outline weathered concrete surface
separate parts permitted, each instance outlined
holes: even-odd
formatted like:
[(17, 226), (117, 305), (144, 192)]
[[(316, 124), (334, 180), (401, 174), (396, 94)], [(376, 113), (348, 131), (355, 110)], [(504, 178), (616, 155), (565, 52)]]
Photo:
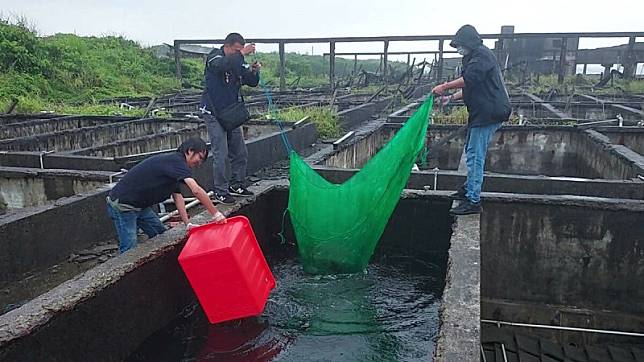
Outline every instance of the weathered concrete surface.
[(209, 139), (205, 124), (196, 128), (186, 128), (178, 130), (165, 132), (160, 134), (149, 135), (138, 138), (123, 140), (96, 147), (95, 146), (70, 152), (70, 154), (91, 156), (98, 157), (122, 157), (164, 150), (170, 150), (178, 148), (181, 143), (191, 137), (199, 137), (205, 140)]
[(357, 135), (351, 140), (347, 144), (343, 144), (339, 150), (334, 152), (325, 159), (324, 164), (328, 166), (343, 168), (361, 168), (385, 145), (388, 139), (386, 134), (380, 131), (384, 123), (376, 121), (374, 121), (372, 127), (368, 127), (370, 132), (363, 132)]
[(113, 158), (76, 155), (56, 153), (48, 153), (25, 151), (0, 151), (0, 166), (11, 167), (19, 167), (40, 168), (42, 159), (42, 165), (44, 169), (60, 169), (83, 170), (110, 171), (118, 171), (126, 166), (126, 163), (118, 161)]
[(53, 203), (33, 208), (14, 210), (10, 213), (0, 216), (0, 259), (0, 282), (5, 282), (13, 280), (28, 272), (48, 267), (68, 257), (71, 252), (89, 247), (98, 242), (115, 238), (115, 232), (113, 224), (107, 214), (105, 202), (109, 187), (105, 186), (85, 195), (77, 195), (60, 199)]
[[(288, 155), (279, 131), (250, 140), (246, 143), (248, 154), (247, 174), (250, 175), (265, 167), (273, 164), (281, 160), (287, 159)], [(314, 124), (308, 123), (295, 128), (287, 129), (285, 133), (291, 145), (296, 152), (300, 152), (310, 147), (317, 139), (317, 132)], [(213, 173), (212, 169), (213, 165), (212, 158), (210, 158), (192, 172), (198, 182), (207, 189), (211, 190), (213, 186)], [(228, 160), (226, 166), (228, 175), (230, 168)]]
[[(172, 320), (187, 307), (194, 303), (194, 296), (176, 260), (185, 240), (185, 228), (178, 227), (141, 244), (135, 248), (98, 266), (18, 308), (0, 317), (0, 360), (123, 360), (149, 336)], [(232, 208), (223, 208), (226, 214), (239, 213), (249, 216), (263, 251), (269, 254), (273, 248), (283, 248), (276, 236), (281, 227), (282, 211), (287, 202), (286, 182), (263, 182), (257, 187), (252, 189), (257, 196), (243, 200)], [(429, 196), (426, 191), (402, 195), (407, 200), (401, 209), (440, 221), (433, 223), (423, 223), (415, 237), (422, 239), (427, 235), (426, 230), (449, 230), (448, 217), (445, 212), (449, 205), (445, 195)], [(444, 254), (449, 243), (448, 238), (435, 245), (433, 243), (396, 245), (390, 247), (413, 247), (419, 250), (433, 249)], [(286, 221), (286, 237), (292, 241), (292, 233)], [(418, 206), (428, 202), (437, 205), (437, 209)], [(198, 222), (204, 222), (206, 217), (202, 214), (194, 218)]]
[(53, 200), (77, 194), (89, 192), (106, 184), (109, 180), (109, 173), (101, 172), (91, 172), (60, 170), (44, 170), (29, 168), (22, 168), (0, 167), (0, 193), (7, 201), (9, 208), (20, 208), (43, 205)]
[(193, 123), (178, 121), (167, 121), (156, 119), (143, 119), (138, 120), (67, 130), (51, 133), (10, 139), (0, 140), (0, 149), (18, 151), (67, 151), (101, 145), (124, 139), (133, 138), (185, 128), (194, 128), (197, 123)]
[(35, 114), (0, 114), (0, 125), (16, 124), (24, 122), (32, 121), (37, 120), (58, 118), (65, 117), (65, 115), (53, 114), (46, 114), (39, 113)]
[(644, 201), (636, 200), (589, 198), (588, 197), (485, 194), (484, 209), (481, 220), (481, 256), (482, 268), (481, 291), (484, 298), (509, 300), (519, 302), (567, 305), (596, 310), (609, 310), (638, 315), (644, 315), (644, 216)]
[[(531, 324), (536, 324), (617, 331), (639, 333), (644, 332), (644, 315), (639, 315), (595, 308), (591, 309), (569, 305), (563, 305), (492, 299), (482, 298), (481, 303), (481, 319)], [(644, 340), (640, 337), (619, 336), (607, 334), (593, 333), (585, 333), (569, 331), (509, 326), (502, 326), (517, 333), (527, 333), (545, 338), (557, 343), (579, 345), (603, 345), (614, 344), (639, 345), (644, 347)], [(483, 328), (481, 338), (486, 340), (486, 329)]]
[(372, 119), (372, 116), (380, 112), (393, 101), (393, 97), (387, 97), (372, 102), (363, 104), (340, 112), (338, 114), (340, 126), (345, 130), (352, 129), (361, 123)]
[[(155, 152), (130, 155), (119, 157), (102, 157), (79, 155), (67, 153), (59, 153), (43, 154), (39, 152), (17, 151), (0, 151), (0, 166), (15, 167), (26, 167), (39, 168), (41, 157), (45, 169), (97, 170), (118, 172), (122, 168), (129, 169), (142, 160), (154, 154), (175, 151), (171, 148)], [(263, 167), (264, 167), (287, 157), (280, 134), (276, 131), (270, 132), (274, 127), (270, 125), (259, 127), (262, 131), (250, 130), (249, 137), (259, 132), (260, 137), (250, 139), (246, 142), (249, 154), (248, 165), (249, 175)], [(292, 145), (298, 153), (317, 141), (317, 134), (314, 123), (307, 123), (294, 128), (286, 128), (286, 136)], [(124, 141), (122, 145), (125, 149), (134, 151), (154, 148), (155, 136), (151, 136), (149, 144), (140, 140), (132, 140)], [(109, 145), (106, 152), (110, 152), (109, 147), (113, 146), (120, 147), (121, 143)], [(202, 175), (210, 174), (212, 171), (205, 170)], [(173, 135), (173, 130), (167, 133)], [(164, 136), (158, 136), (161, 140)]]
[[(538, 176), (509, 175), (486, 173), (484, 177), (483, 192), (490, 192), (559, 195), (571, 195), (631, 199), (644, 200), (644, 182), (639, 180), (612, 180)], [(443, 170), (435, 171), (413, 171), (406, 186), (407, 189), (456, 190), (464, 184), (466, 179), (466, 174), (456, 171), (447, 171)], [(359, 169), (334, 167), (319, 165), (313, 165), (314, 169), (327, 180), (334, 183), (341, 183), (347, 180), (356, 173)]]
[[(485, 167), (487, 171), (507, 174), (559, 176), (614, 179), (631, 179), (644, 172), (642, 157), (622, 146), (610, 144), (607, 138), (602, 139), (594, 135), (595, 131), (584, 131), (570, 126), (504, 126), (494, 136), (489, 146)], [(430, 151), (427, 165), (429, 169), (437, 167), (444, 170), (457, 170), (463, 150), (465, 135), (455, 137), (439, 148), (430, 148), (433, 144), (458, 131), (461, 126), (455, 125), (429, 125), (427, 140)], [(393, 137), (401, 125), (387, 123), (385, 126), (374, 130), (375, 134), (365, 137), (363, 144), (356, 144), (359, 150), (343, 148), (329, 158), (327, 165), (349, 168), (361, 167), (368, 160)]]
[(479, 215), (470, 215), (457, 217), (449, 251), (449, 262), (441, 312), (441, 328), (437, 345), (435, 361), (477, 361), (480, 354), (480, 226)]
[(66, 117), (60, 117), (52, 119), (42, 119), (22, 122), (14, 124), (0, 125), (0, 139), (16, 138), (56, 132), (76, 128), (88, 127), (130, 120), (134, 119), (131, 117), (103, 117), (81, 116), (68, 116)]
[(644, 127), (602, 127), (595, 130), (607, 136), (613, 144), (617, 144), (622, 145), (644, 156)]
[(616, 145), (612, 144), (609, 138), (594, 130), (584, 130), (579, 137), (579, 152), (585, 154), (591, 168), (595, 169), (605, 178), (635, 178), (639, 175), (644, 175), (644, 155), (639, 154), (621, 145)]
[[(67, 361), (72, 360), (123, 360), (147, 337), (165, 325), (194, 301), (194, 296), (176, 260), (185, 240), (185, 227), (177, 227), (141, 244), (135, 248), (104, 263), (34, 299), (21, 307), (0, 316), (0, 361), (31, 360)], [(226, 214), (234, 212), (246, 205), (250, 205), (275, 185), (266, 184), (254, 189), (258, 196), (245, 199), (232, 207), (221, 207)], [(261, 203), (265, 205), (250, 211), (261, 212), (276, 219), (282, 216), (265, 203)], [(253, 228), (260, 239), (265, 227), (279, 228), (279, 222)], [(207, 218), (203, 215), (194, 218), (196, 222), (204, 222)], [(261, 220), (261, 216), (256, 215), (251, 220)]]

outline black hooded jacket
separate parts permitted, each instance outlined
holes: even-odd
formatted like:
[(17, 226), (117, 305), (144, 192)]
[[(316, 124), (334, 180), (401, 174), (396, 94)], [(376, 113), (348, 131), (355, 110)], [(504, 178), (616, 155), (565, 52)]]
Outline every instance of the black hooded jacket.
[(462, 62), (463, 66), (462, 74), (465, 84), (463, 91), (463, 100), (467, 108), (469, 116), (468, 121), (468, 127), (474, 127), (508, 121), (511, 110), (508, 94), (503, 81), (500, 68), (492, 51), (486, 47), (476, 29), (470, 25), (465, 25), (458, 30), (450, 45), (454, 47), (462, 46), (469, 50), (468, 54), (463, 57)]

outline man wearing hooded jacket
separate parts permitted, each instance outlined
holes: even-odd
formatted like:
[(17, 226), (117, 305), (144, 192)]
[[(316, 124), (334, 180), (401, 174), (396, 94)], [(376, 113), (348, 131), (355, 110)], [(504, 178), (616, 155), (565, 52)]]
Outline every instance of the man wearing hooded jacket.
[(453, 198), (462, 201), (449, 211), (453, 214), (458, 215), (475, 214), (481, 212), (480, 195), (483, 179), (484, 166), (488, 145), (493, 135), (500, 127), (503, 122), (508, 120), (511, 110), (508, 94), (503, 81), (501, 71), (494, 54), (484, 45), (480, 36), (474, 27), (470, 25), (465, 25), (458, 30), (450, 44), (463, 56), (462, 63), (462, 76), (455, 80), (441, 84), (433, 88), (432, 92), (442, 96), (448, 89), (462, 89), (451, 96), (441, 98), (441, 102), (446, 102), (452, 100), (463, 99), (468, 111), (468, 130), (465, 145), (467, 164), (467, 180), (460, 190), (453, 194)]

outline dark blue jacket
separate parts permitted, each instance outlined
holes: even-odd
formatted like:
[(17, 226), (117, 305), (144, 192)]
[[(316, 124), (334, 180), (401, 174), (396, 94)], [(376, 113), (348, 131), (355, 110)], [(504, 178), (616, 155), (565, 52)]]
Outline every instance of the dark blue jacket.
[(223, 47), (219, 49), (214, 49), (208, 54), (204, 71), (205, 83), (205, 88), (202, 97), (201, 103), (208, 111), (213, 112), (221, 111), (232, 104), (240, 100), (240, 89), (242, 85), (246, 85), (254, 87), (258, 85), (259, 81), (259, 72), (253, 73), (244, 61), (244, 57), (239, 53), (227, 56), (224, 54)]
[(473, 127), (503, 122), (508, 120), (511, 112), (511, 108), (507, 91), (504, 84), (501, 71), (493, 52), (484, 45), (479, 35), (472, 26), (467, 25), (459, 29), (450, 45), (454, 47), (461, 45), (471, 51), (462, 58), (463, 67), (462, 74), (465, 84), (463, 91), (463, 100), (467, 108), (469, 116), (468, 121), (468, 126)]

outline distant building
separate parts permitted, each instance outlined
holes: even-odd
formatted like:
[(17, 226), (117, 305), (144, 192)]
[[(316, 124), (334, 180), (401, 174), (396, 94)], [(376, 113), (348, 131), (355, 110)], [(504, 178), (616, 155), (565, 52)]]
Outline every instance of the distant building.
[[(592, 49), (579, 49), (579, 38), (567, 38), (564, 45), (563, 38), (532, 38), (501, 39), (495, 42), (494, 50), (502, 68), (518, 69), (528, 73), (547, 74), (558, 73), (562, 54), (562, 49), (565, 45), (565, 50), (564, 74), (575, 74), (578, 65), (598, 64), (604, 66), (607, 73), (616, 64), (623, 65), (626, 73), (632, 76), (636, 75), (637, 63), (644, 63), (644, 43), (633, 42), (630, 48), (628, 44)], [(500, 34), (514, 34), (514, 26), (503, 26)], [(586, 65), (581, 73), (586, 73)]]
[[(212, 51), (213, 47), (206, 47), (198, 45), (186, 44), (182, 44), (180, 47), (181, 53), (181, 57), (196, 58), (202, 59), (205, 61), (206, 56)], [(157, 57), (162, 58), (174, 58), (174, 46), (169, 44), (164, 43), (164, 44), (154, 46), (150, 47), (150, 48)]]

